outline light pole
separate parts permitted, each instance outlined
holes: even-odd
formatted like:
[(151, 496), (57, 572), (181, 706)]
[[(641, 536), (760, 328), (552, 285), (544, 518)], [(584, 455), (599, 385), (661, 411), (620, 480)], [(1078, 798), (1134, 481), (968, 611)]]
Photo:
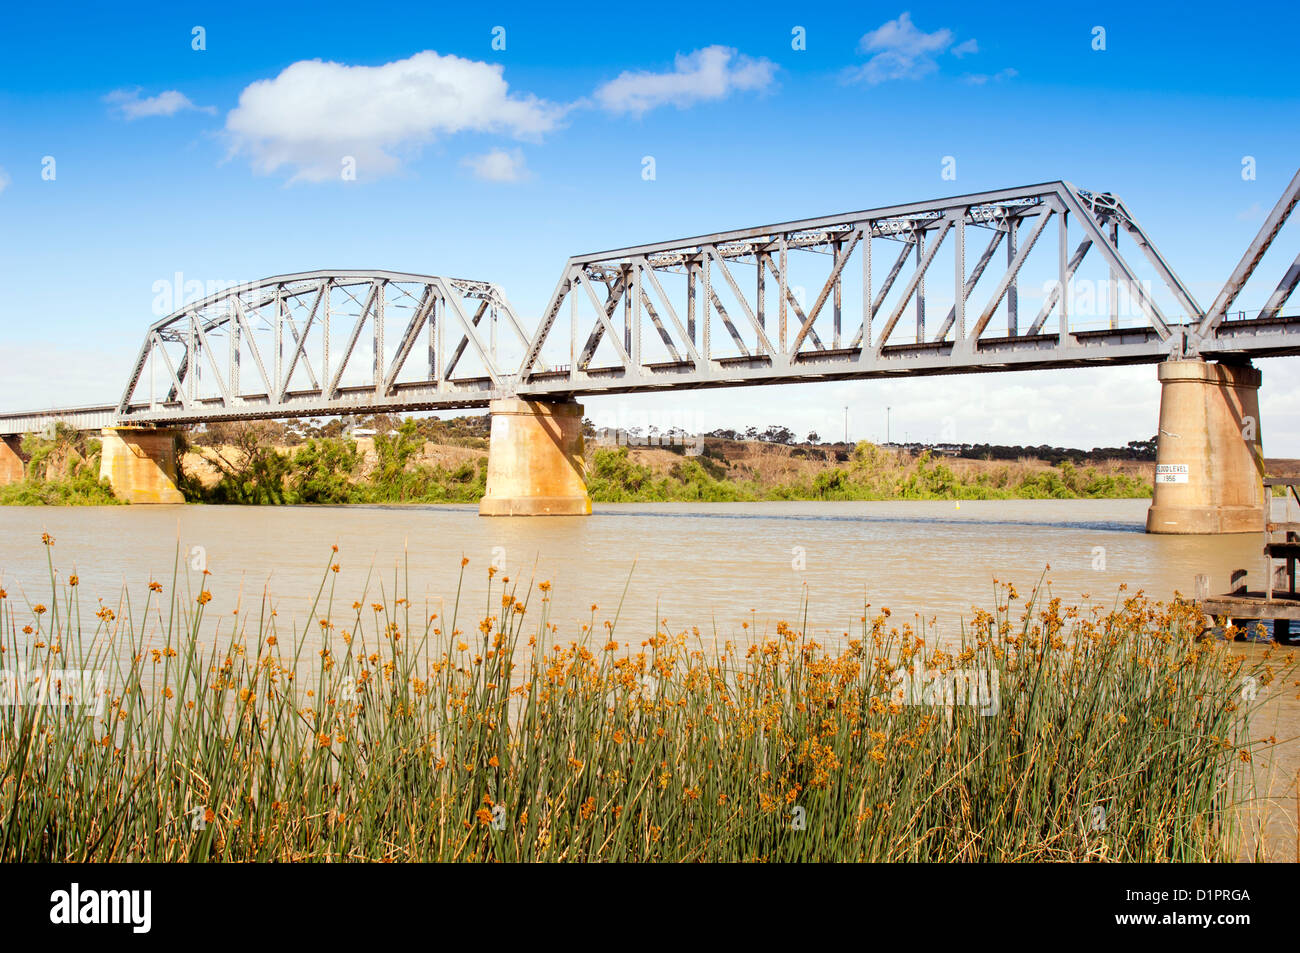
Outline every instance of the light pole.
[(891, 443), (890, 434), (890, 413), (891, 409), (888, 405), (886, 409), (887, 415), (886, 444)]
[(848, 412), (849, 408), (845, 405), (844, 412), (844, 441), (846, 445), (849, 442), (848, 437)]

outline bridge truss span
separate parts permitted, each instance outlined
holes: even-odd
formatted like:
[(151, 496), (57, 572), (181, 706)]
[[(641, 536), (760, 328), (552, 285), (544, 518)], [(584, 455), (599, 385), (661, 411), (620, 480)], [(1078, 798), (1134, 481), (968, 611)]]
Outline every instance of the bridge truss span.
[(501, 288), (492, 282), (393, 272), (336, 270), (284, 275), (225, 289), (183, 307), (150, 326), (116, 411), (121, 424), (175, 423), (465, 407), (479, 407), (512, 390), (514, 372), (502, 367), (497, 336), (512, 335), (520, 347), (528, 342), (527, 332)]
[[(1119, 197), (1058, 181), (575, 256), (568, 262), (529, 346), (520, 371), (520, 391), (537, 395), (617, 393), (665, 389), (1149, 362), (1196, 353), (1213, 354), (1218, 331), (1196, 327), (1202, 308)], [(1086, 314), (1075, 314), (1074, 285), (1089, 260), (1106, 278), (1099, 285), (1109, 300)], [(1250, 350), (1275, 345), (1295, 352), (1294, 334), (1259, 328), (1267, 340), (1251, 339)], [(568, 341), (556, 329), (568, 321)], [(543, 355), (558, 366), (544, 370)]]
[(80, 429), (479, 408), (509, 397), (555, 402), (606, 394), (781, 383), (1147, 363), (1197, 357), (1240, 365), (1256, 357), (1300, 354), (1300, 315), (1285, 309), (1300, 283), (1298, 255), (1257, 312), (1231, 311), (1300, 200), (1298, 171), (1208, 309), (1202, 307), (1119, 196), (1057, 181), (716, 233), (570, 257), (538, 319), (523, 320), (497, 283), (394, 271), (326, 270), (284, 275), (222, 289), (184, 306), (150, 325), (117, 405), (0, 414), (0, 436), (10, 437), (60, 423)]

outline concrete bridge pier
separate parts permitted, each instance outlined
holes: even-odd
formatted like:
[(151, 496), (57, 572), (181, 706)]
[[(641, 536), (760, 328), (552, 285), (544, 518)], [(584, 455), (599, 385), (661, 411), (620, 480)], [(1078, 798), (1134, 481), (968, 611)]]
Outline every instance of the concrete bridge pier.
[(1261, 532), (1268, 501), (1263, 484), (1263, 457), (1258, 398), (1262, 373), (1247, 362), (1240, 364), (1211, 363), (1200, 360), (1169, 360), (1159, 365), (1158, 374), (1162, 386), (1157, 447), (1157, 466), (1152, 501), (1145, 526), (1149, 534), (1212, 534)]
[(175, 429), (157, 429), (137, 427), (107, 427), (102, 430), (101, 479), (108, 479), (115, 496), (130, 503), (147, 504), (179, 504), (185, 501), (177, 486), (178, 472), (176, 450), (179, 431)]
[(24, 464), (20, 454), (20, 450), (22, 438), (16, 435), (0, 437), (0, 486), (8, 485), (21, 482), (24, 478)]
[(549, 402), (508, 398), (490, 403), (491, 426), (487, 482), (479, 513), (484, 516), (588, 515), (592, 512), (585, 482), (584, 440), (582, 431), (583, 407), (575, 401)]

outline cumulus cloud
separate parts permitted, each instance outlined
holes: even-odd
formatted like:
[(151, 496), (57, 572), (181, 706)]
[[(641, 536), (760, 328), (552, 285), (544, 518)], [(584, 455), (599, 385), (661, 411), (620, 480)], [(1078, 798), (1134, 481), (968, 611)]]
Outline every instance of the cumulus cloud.
[(338, 177), (346, 157), (354, 159), (358, 178), (373, 177), (398, 171), (402, 155), (443, 136), (465, 131), (499, 133), (531, 142), (559, 126), (568, 108), (525, 94), (511, 94), (501, 66), (425, 50), (406, 59), (372, 67), (314, 60), (294, 62), (274, 78), (255, 82), (245, 89), (225, 122), (232, 153), (247, 156), (255, 170), (265, 175), (286, 169), (294, 180), (319, 181)]
[(729, 47), (714, 45), (675, 57), (673, 69), (665, 72), (641, 71), (626, 71), (595, 89), (594, 98), (598, 105), (609, 112), (641, 114), (660, 106), (669, 105), (685, 108), (699, 102), (722, 99), (737, 91), (760, 91), (769, 88), (774, 80), (776, 64), (764, 58), (750, 58)]
[(178, 90), (168, 90), (151, 97), (143, 97), (141, 88), (117, 89), (103, 98), (121, 117), (127, 120), (162, 116), (167, 117), (183, 111), (197, 111), (212, 114), (216, 112), (215, 106), (200, 107)]
[(893, 80), (920, 79), (938, 70), (938, 57), (946, 53), (959, 57), (979, 52), (975, 39), (969, 39), (954, 45), (954, 34), (950, 29), (942, 28), (929, 33), (923, 31), (914, 24), (909, 13), (903, 12), (900, 16), (865, 34), (859, 41), (858, 51), (871, 56), (865, 63), (846, 72), (846, 79), (852, 82), (863, 82), (874, 85)]
[(476, 178), (489, 182), (510, 183), (524, 181), (529, 175), (521, 150), (494, 149), (484, 154), (472, 156), (462, 159), (462, 164), (471, 171)]

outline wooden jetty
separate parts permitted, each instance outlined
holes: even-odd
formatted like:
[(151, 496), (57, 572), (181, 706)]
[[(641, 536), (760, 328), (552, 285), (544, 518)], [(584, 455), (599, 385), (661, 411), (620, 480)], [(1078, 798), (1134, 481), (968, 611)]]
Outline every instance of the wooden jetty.
[(1274, 487), (1285, 487), (1286, 512), (1282, 521), (1273, 521), (1270, 506), (1265, 508), (1263, 531), (1263, 589), (1252, 590), (1247, 583), (1247, 569), (1238, 569), (1231, 576), (1231, 592), (1216, 596), (1208, 596), (1208, 576), (1196, 576), (1196, 599), (1204, 612), (1230, 625), (1243, 621), (1272, 621), (1274, 639), (1288, 645), (1292, 621), (1300, 621), (1300, 594), (1297, 590), (1297, 563), (1300, 559), (1300, 512), (1294, 521), (1290, 518), (1292, 501), (1300, 508), (1300, 478), (1265, 478), (1264, 483), (1271, 502)]

